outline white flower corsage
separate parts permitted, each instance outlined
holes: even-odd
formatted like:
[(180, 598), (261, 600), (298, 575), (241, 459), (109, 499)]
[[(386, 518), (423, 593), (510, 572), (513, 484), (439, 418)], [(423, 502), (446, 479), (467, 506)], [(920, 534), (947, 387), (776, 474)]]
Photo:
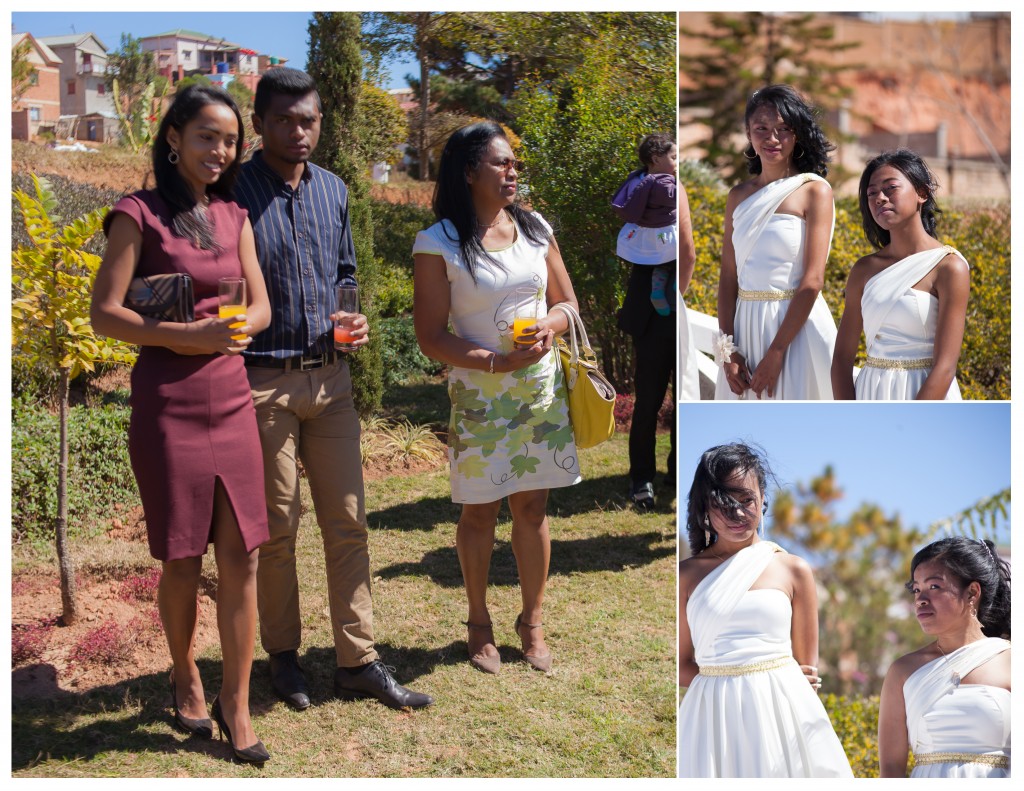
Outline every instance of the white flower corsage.
[(732, 354), (739, 351), (738, 347), (734, 344), (732, 336), (720, 331), (713, 341), (713, 349), (716, 365), (723, 366), (730, 362)]

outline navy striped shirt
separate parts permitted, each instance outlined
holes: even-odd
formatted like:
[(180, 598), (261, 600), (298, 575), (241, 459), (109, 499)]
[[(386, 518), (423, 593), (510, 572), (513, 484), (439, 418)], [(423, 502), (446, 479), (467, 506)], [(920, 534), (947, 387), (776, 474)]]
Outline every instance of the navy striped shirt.
[(347, 188), (342, 180), (328, 171), (309, 162), (295, 190), (263, 161), (260, 151), (249, 161), (243, 164), (235, 188), (235, 200), (247, 210), (254, 230), (258, 259), (267, 285), (272, 318), (269, 328), (256, 336), (244, 354), (248, 357), (270, 357), (282, 359), (302, 355), (318, 355), (333, 348), (331, 313), (337, 309), (336, 287), (343, 284), (355, 284), (355, 254), (348, 217)]

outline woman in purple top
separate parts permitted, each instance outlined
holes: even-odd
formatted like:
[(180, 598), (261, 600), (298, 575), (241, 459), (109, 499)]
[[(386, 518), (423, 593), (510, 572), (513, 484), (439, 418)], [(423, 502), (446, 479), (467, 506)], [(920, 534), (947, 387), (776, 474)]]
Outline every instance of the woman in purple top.
[[(270, 323), (269, 301), (257, 261), (253, 233), (245, 211), (229, 200), (242, 149), (243, 123), (235, 102), (220, 89), (193, 85), (180, 93), (166, 113), (152, 151), (156, 189), (134, 193), (119, 201), (105, 220), (108, 248), (95, 282), (91, 314), (95, 331), (143, 347), (132, 373), (129, 451), (144, 508), (151, 554), (164, 564), (157, 601), (173, 662), (170, 680), (175, 725), (190, 734), (212, 738), (202, 681), (192, 653), (197, 619), (196, 596), (206, 545), (214, 543), (218, 572), (217, 611), (223, 658), (223, 683), (212, 714), (240, 760), (260, 764), (270, 757), (255, 734), (249, 715), (248, 692), (256, 623), (256, 574), (258, 546), (268, 538), (262, 475), (252, 469), (262, 459), (253, 403), (240, 352)], [(189, 273), (194, 285), (196, 321), (188, 323), (165, 322), (143, 316), (123, 306), (132, 277), (169, 273)], [(218, 279), (245, 276), (249, 294), (245, 315), (218, 318)]]

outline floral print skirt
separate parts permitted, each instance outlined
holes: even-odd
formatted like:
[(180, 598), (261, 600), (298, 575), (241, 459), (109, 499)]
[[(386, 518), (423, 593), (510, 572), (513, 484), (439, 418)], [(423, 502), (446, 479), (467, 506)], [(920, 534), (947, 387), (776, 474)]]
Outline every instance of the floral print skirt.
[(449, 373), (449, 393), (452, 403), (449, 430), (449, 457), (453, 503), (491, 503), (517, 492), (570, 486), (582, 480), (569, 417), (564, 379), (556, 355), (553, 351), (536, 364), (510, 373), (492, 373), (455, 367)]

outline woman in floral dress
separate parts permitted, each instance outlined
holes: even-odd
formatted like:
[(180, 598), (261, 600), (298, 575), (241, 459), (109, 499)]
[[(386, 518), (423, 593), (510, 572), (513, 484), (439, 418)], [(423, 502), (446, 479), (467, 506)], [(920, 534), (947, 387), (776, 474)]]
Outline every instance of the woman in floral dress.
[[(486, 601), (487, 584), (497, 518), (502, 499), (507, 497), (513, 518), (512, 544), (520, 579), (523, 607), (513, 627), (521, 641), (524, 659), (537, 670), (548, 671), (552, 660), (542, 631), (542, 606), (550, 556), (550, 540), (546, 510), (548, 489), (575, 484), (581, 479), (561, 371), (552, 347), (555, 336), (568, 329), (565, 313), (550, 308), (562, 302), (577, 307), (575, 295), (550, 227), (538, 213), (525, 210), (516, 201), (519, 164), (500, 125), (481, 121), (453, 132), (442, 151), (433, 208), (439, 222), (417, 235), (413, 250), (415, 261), (415, 327), (422, 352), (449, 365), (449, 390), (452, 406), (449, 434), (449, 455), (453, 501), (463, 505), (455, 539), (468, 600), (468, 648), (471, 665), (487, 673), (499, 672), (500, 658)], [(514, 339), (513, 320), (526, 288), (537, 301), (536, 321)]]

